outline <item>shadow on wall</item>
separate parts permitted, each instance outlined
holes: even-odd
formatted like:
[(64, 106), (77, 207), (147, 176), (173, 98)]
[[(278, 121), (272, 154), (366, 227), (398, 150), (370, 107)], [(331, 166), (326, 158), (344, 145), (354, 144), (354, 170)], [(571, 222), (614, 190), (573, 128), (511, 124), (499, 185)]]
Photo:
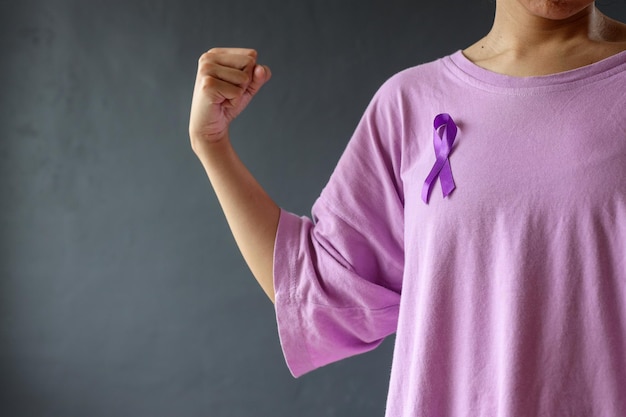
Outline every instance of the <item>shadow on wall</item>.
[[(0, 68), (0, 79), (9, 80), (0, 95), (0, 206), (0, 402), (0, 415), (32, 415), (41, 410), (39, 406), (43, 400), (50, 400), (41, 390), (38, 377), (39, 367), (43, 364), (33, 355), (37, 345), (45, 344), (48, 335), (44, 327), (36, 324), (46, 310), (36, 305), (45, 306), (45, 300), (50, 294), (45, 284), (47, 280), (32, 279), (35, 275), (46, 276), (46, 271), (36, 271), (36, 247), (43, 248), (37, 242), (48, 239), (39, 215), (47, 209), (43, 206), (33, 207), (23, 204), (34, 196), (47, 193), (45, 167), (49, 162), (49, 156), (44, 154), (47, 138), (42, 135), (40, 123), (45, 123), (45, 114), (42, 120), (33, 120), (31, 110), (34, 101), (47, 100), (44, 86), (32, 96), (32, 82), (34, 72), (45, 71), (45, 60), (37, 62), (31, 58), (39, 56), (42, 49), (49, 48), (54, 39), (54, 32), (45, 26), (24, 24), (26, 13), (23, 2), (0, 2), (0, 42), (3, 52)], [(34, 176), (39, 180), (34, 188), (29, 182)], [(31, 297), (27, 303), (21, 301), (26, 293)], [(55, 410), (54, 404), (46, 404), (46, 410)], [(43, 68), (34, 68), (40, 63)], [(42, 288), (36, 288), (42, 282)]]

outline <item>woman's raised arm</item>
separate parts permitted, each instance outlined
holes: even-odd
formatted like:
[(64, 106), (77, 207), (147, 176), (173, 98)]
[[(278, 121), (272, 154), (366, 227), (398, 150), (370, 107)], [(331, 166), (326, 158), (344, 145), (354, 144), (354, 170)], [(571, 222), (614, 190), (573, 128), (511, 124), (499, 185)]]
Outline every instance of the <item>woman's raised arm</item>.
[(273, 252), (280, 211), (279, 207), (267, 194), (240, 160), (231, 145), (228, 130), (229, 124), (248, 104), (252, 98), (271, 76), (270, 68), (257, 64), (257, 52), (251, 49), (231, 48), (215, 48), (202, 55), (199, 62), (191, 109), (189, 131), (192, 149), (201, 161), (218, 198), (239, 249), (253, 274), (269, 298), (274, 302), (273, 269)]

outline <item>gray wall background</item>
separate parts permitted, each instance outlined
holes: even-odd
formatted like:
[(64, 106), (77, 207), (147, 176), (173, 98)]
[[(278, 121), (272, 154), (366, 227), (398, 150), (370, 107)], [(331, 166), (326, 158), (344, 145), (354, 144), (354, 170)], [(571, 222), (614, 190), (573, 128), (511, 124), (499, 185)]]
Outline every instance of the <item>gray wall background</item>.
[[(393, 342), (389, 339), (376, 351), (323, 368), (295, 381), (288, 372), (279, 345), (273, 308), (251, 276), (239, 254), (201, 166), (190, 149), (186, 126), (198, 55), (213, 46), (243, 46), (257, 48), (261, 61), (271, 66), (274, 77), (232, 127), (232, 138), (243, 160), (282, 207), (306, 215), (338, 159), (368, 101), (381, 83), (395, 72), (468, 46), (489, 30), (494, 5), (487, 0), (470, 1), (362, 0), (202, 0), (90, 0), (0, 1), (0, 231), (0, 416), (383, 416)], [(623, 21), (626, 17), (623, 1), (601, 4), (602, 9)]]

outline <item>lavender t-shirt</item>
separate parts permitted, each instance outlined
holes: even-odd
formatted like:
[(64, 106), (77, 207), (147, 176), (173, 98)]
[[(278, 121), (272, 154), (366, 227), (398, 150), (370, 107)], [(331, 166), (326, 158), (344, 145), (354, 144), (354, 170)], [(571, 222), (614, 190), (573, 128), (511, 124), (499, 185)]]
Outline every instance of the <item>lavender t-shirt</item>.
[[(553, 75), (521, 78), (493, 73), (472, 63), (459, 51), (450, 56), (400, 72), (384, 83), (372, 100), (329, 181), (314, 206), (311, 219), (282, 211), (275, 245), (274, 274), (278, 328), (287, 364), (295, 377), (328, 363), (375, 348), (387, 335), (397, 333), (386, 412), (387, 417), (626, 417), (626, 51), (585, 67)], [(433, 120), (440, 113), (448, 113), (459, 128), (448, 162), (457, 188), (444, 199), (439, 179), (435, 180), (428, 204), (420, 198), (424, 182), (435, 162)]]

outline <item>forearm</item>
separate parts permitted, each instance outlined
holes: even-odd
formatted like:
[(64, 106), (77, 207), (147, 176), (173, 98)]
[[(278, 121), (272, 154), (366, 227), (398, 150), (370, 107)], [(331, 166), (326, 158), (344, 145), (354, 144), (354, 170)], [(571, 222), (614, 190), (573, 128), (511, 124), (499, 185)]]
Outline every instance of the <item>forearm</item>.
[(226, 138), (218, 142), (201, 144), (200, 149), (196, 146), (194, 150), (202, 163), (214, 189), (239, 249), (253, 274), (269, 298), (274, 302), (273, 270), (273, 257), (274, 245), (278, 224), (280, 209), (260, 185), (241, 161), (232, 147), (230, 139)]

